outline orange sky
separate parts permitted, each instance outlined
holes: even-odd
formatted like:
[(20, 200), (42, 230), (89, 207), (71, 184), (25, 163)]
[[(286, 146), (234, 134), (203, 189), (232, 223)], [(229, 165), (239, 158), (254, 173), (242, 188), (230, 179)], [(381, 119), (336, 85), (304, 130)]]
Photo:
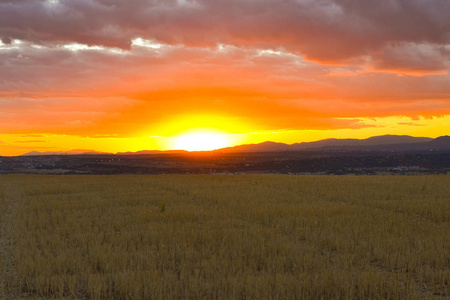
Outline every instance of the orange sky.
[(344, 1), (340, 0), (312, 1), (308, 0), (222, 1), (79, 0), (13, 1), (0, 2), (0, 155), (18, 155), (31, 151), (63, 151), (73, 149), (86, 149), (109, 152), (180, 148), (180, 136), (206, 133), (223, 137), (228, 145), (273, 141), (290, 143), (330, 138), (365, 138), (376, 135), (395, 134), (436, 137), (450, 134), (450, 2), (441, 0)]

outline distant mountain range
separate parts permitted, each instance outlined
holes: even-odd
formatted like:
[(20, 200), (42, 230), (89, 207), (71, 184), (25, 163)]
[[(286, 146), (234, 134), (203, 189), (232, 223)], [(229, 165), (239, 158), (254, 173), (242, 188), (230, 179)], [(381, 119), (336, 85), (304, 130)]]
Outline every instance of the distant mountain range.
[[(225, 153), (273, 152), (294, 151), (304, 151), (308, 150), (315, 151), (434, 151), (450, 151), (450, 136), (442, 136), (434, 139), (425, 137), (415, 137), (404, 135), (385, 135), (372, 137), (365, 139), (328, 139), (311, 142), (305, 142), (292, 144), (288, 144), (272, 142), (265, 142), (257, 144), (250, 144), (231, 147), (214, 150), (214, 152)], [(88, 150), (78, 150), (51, 152), (42, 152), (34, 151), (21, 155), (24, 156), (49, 155), (80, 155), (113, 154)], [(115, 154), (120, 155), (130, 155), (183, 153), (187, 152), (182, 150), (162, 151), (145, 150), (136, 152), (120, 152)]]
[(385, 135), (372, 137), (365, 139), (328, 139), (312, 142), (295, 143), (290, 145), (282, 143), (266, 142), (258, 144), (243, 145), (216, 150), (222, 152), (271, 152), (294, 151), (302, 151), (306, 150), (317, 151), (416, 151), (439, 150), (450, 150), (450, 136), (442, 136), (435, 139), (424, 137), (414, 137), (403, 135)]
[(418, 145), (419, 147), (431, 145), (432, 142), (441, 138), (445, 139), (450, 137), (442, 137), (435, 139), (424, 137), (415, 137), (404, 135), (384, 135), (382, 136), (377, 136), (364, 139), (327, 139), (311, 142), (306, 142), (290, 144), (290, 145), (282, 143), (266, 142), (258, 144), (243, 145), (221, 149), (217, 151), (234, 152), (270, 152), (289, 151), (312, 150), (330, 150), (379, 150), (387, 148), (394, 148), (398, 150), (405, 150), (416, 149)]

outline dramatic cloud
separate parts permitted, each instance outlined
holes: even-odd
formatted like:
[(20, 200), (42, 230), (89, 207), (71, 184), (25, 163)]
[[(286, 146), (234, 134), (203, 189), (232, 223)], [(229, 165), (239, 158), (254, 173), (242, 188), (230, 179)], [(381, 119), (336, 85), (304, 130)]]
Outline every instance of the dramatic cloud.
[(147, 0), (81, 0), (77, 1), (61, 0), (2, 1), (0, 5), (0, 36), (6, 45), (14, 39), (24, 40), (39, 44), (53, 44), (76, 43), (129, 49), (133, 39), (139, 37), (167, 44), (182, 44), (188, 46), (213, 47), (219, 44), (225, 44), (248, 47), (273, 48), (282, 47), (294, 53), (300, 53), (310, 59), (330, 62), (343, 61), (377, 53), (386, 47), (409, 48), (413, 45), (431, 45), (433, 52), (450, 43), (450, 3), (446, 0), (401, 0), (379, 1), (341, 0), (296, 0), (285, 1), (273, 0), (253, 1), (231, 0), (227, 1), (207, 0), (169, 0), (165, 1)]
[[(165, 0), (76, 0), (5, 0), (0, 3), (0, 134), (62, 134), (88, 136), (133, 136), (143, 128), (156, 135), (164, 122), (188, 115), (230, 116), (238, 122), (252, 124), (254, 130), (297, 130), (352, 129), (377, 127), (366, 118), (404, 117), (432, 119), (450, 114), (450, 0), (406, 0), (372, 1), (350, 0)], [(414, 122), (402, 121), (394, 124), (417, 127)]]

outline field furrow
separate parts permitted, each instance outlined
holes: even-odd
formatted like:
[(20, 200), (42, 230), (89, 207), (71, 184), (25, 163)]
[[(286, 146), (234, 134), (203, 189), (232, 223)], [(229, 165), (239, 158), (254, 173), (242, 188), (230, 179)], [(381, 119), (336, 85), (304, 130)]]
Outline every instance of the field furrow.
[(96, 299), (348, 299), (420, 299), (449, 297), (450, 267), (450, 176), (315, 176), (245, 175), (241, 176), (173, 175), (141, 176), (137, 175), (103, 176), (15, 176), (1, 176), (0, 194), (2, 213), (2, 275), (2, 292), (4, 296), (53, 298)]

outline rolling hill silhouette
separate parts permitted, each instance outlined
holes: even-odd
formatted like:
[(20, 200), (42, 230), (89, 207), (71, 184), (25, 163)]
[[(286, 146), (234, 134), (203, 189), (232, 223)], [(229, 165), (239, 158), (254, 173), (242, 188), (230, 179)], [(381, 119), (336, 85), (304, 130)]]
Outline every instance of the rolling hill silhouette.
[[(269, 141), (257, 144), (248, 144), (214, 150), (209, 152), (230, 153), (276, 152), (293, 151), (305, 151), (309, 150), (314, 151), (446, 151), (450, 151), (450, 136), (441, 136), (437, 138), (415, 137), (404, 135), (385, 135), (381, 136), (376, 136), (365, 139), (327, 139), (311, 142), (306, 142), (289, 144), (273, 142)], [(20, 156), (56, 155), (99, 155), (103, 154), (108, 155), (113, 154), (89, 150), (79, 150), (43, 152), (33, 151)], [(145, 150), (134, 152), (120, 152), (115, 154), (120, 155), (133, 155), (156, 154), (170, 154), (185, 153), (188, 151), (180, 150), (159, 151), (153, 150)]]
[(372, 137), (365, 139), (328, 139), (311, 142), (296, 143), (290, 145), (282, 143), (267, 142), (256, 144), (243, 145), (215, 150), (222, 152), (268, 152), (291, 151), (311, 150), (320, 151), (410, 151), (443, 150), (450, 150), (450, 136), (442, 136), (435, 139), (424, 137), (413, 137), (405, 135), (384, 135)]

